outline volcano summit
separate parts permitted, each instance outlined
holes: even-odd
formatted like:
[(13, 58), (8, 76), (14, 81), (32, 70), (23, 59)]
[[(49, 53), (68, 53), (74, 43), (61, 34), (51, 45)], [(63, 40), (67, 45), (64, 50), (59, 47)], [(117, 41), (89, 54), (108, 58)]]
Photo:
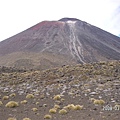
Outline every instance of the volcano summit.
[(103, 30), (78, 19), (74, 18), (63, 18), (57, 21), (45, 21), (41, 22), (30, 28), (16, 35), (1, 42), (0, 43), (0, 65), (3, 66), (10, 66), (20, 68), (35, 68), (44, 69), (68, 64), (85, 63), (101, 61), (116, 60), (120, 60), (120, 38), (109, 33)]

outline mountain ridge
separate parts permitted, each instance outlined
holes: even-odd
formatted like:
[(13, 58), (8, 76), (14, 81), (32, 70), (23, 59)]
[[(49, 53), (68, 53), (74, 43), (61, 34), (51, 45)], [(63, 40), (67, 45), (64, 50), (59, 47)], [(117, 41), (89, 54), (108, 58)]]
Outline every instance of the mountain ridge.
[[(86, 63), (93, 62), (101, 61), (118, 60), (120, 59), (120, 38), (109, 33), (101, 29), (90, 24), (75, 18), (63, 18), (57, 21), (44, 21), (37, 24), (18, 34), (1, 42), (0, 43), (0, 65), (15, 66), (17, 61), (20, 61), (18, 66), (22, 66), (21, 63), (28, 63), (29, 63), (30, 61), (31, 67), (43, 66), (46, 64), (48, 64), (47, 68), (56, 66), (60, 66), (66, 64)], [(46, 61), (44, 64), (44, 60)]]

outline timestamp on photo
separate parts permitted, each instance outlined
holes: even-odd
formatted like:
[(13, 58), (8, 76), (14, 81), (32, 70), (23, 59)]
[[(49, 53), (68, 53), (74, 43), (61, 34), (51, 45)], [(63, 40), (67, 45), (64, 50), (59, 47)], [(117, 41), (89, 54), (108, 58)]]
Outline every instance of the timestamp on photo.
[(110, 111), (115, 110), (116, 111), (120, 111), (120, 105), (117, 105), (113, 106), (109, 104), (104, 106), (103, 105), (103, 109), (102, 107), (103, 111)]

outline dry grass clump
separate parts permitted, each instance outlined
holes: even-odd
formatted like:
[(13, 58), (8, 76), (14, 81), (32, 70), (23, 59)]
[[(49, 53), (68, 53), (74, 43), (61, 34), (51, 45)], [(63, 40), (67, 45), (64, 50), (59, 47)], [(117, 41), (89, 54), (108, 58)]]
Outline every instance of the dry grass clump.
[(11, 97), (15, 97), (16, 95), (17, 94), (13, 93), (9, 95)]
[(54, 106), (55, 109), (60, 109), (60, 106), (56, 104)]
[(64, 109), (72, 110), (76, 109), (75, 108), (74, 104), (70, 104), (66, 106), (65, 105)]
[(27, 99), (34, 98), (34, 95), (32, 94), (28, 94), (26, 97)]
[(9, 120), (18, 120), (15, 118), (9, 117), (11, 118), (6, 119)]
[(101, 105), (105, 104), (105, 101), (101, 99), (100, 100), (96, 99), (96, 101), (95, 99), (93, 103), (96, 104)]
[(33, 111), (35, 112), (39, 110), (36, 108), (32, 108), (32, 112)]
[(55, 95), (57, 96), (54, 96), (53, 100), (60, 100), (61, 98), (61, 96), (59, 95)]
[(39, 105), (39, 102), (37, 102), (34, 104)]
[(9, 96), (5, 96), (1, 99), (6, 100), (10, 99), (9, 98)]
[(29, 118), (23, 118), (23, 120), (32, 120)]
[(52, 117), (52, 116), (48, 114), (44, 116), (44, 119), (51, 119)]
[(49, 113), (55, 114), (57, 112), (55, 108), (53, 108), (49, 110)]
[(23, 104), (27, 104), (27, 100), (24, 100), (19, 103)]
[(66, 106), (65, 105), (64, 109), (73, 110), (79, 110), (83, 109), (83, 105), (78, 105), (70, 104)]
[(61, 98), (61, 102), (64, 102), (66, 100), (63, 98)]
[(4, 105), (3, 104), (1, 100), (0, 102), (0, 106)]
[(5, 106), (11, 108), (18, 107), (19, 106), (18, 102), (12, 101), (8, 102)]
[(59, 112), (59, 114), (63, 115), (67, 114), (67, 110), (63, 109), (62, 108)]
[(83, 106), (79, 105), (75, 105), (74, 110), (82, 110), (83, 108)]

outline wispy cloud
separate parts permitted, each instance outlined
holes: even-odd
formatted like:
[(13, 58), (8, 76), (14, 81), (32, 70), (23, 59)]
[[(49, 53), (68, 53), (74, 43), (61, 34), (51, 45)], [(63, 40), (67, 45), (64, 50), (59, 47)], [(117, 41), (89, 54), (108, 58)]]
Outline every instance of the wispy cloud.
[(113, 13), (112, 13), (110, 18), (107, 22), (106, 20), (107, 24), (105, 25), (105, 29), (114, 34), (119, 36), (120, 34), (120, 6), (118, 3), (119, 6), (117, 6)]
[(117, 6), (119, 7), (115, 10), (115, 14), (113, 16), (111, 21), (113, 21), (113, 29), (115, 29), (116, 33), (116, 34), (120, 34), (120, 6)]
[(111, 27), (115, 33), (115, 34), (119, 35), (120, 33), (120, 1), (119, 0), (115, 0), (114, 3), (113, 0), (112, 1), (115, 5), (116, 7), (116, 9), (114, 11), (112, 16), (111, 19), (112, 24)]

